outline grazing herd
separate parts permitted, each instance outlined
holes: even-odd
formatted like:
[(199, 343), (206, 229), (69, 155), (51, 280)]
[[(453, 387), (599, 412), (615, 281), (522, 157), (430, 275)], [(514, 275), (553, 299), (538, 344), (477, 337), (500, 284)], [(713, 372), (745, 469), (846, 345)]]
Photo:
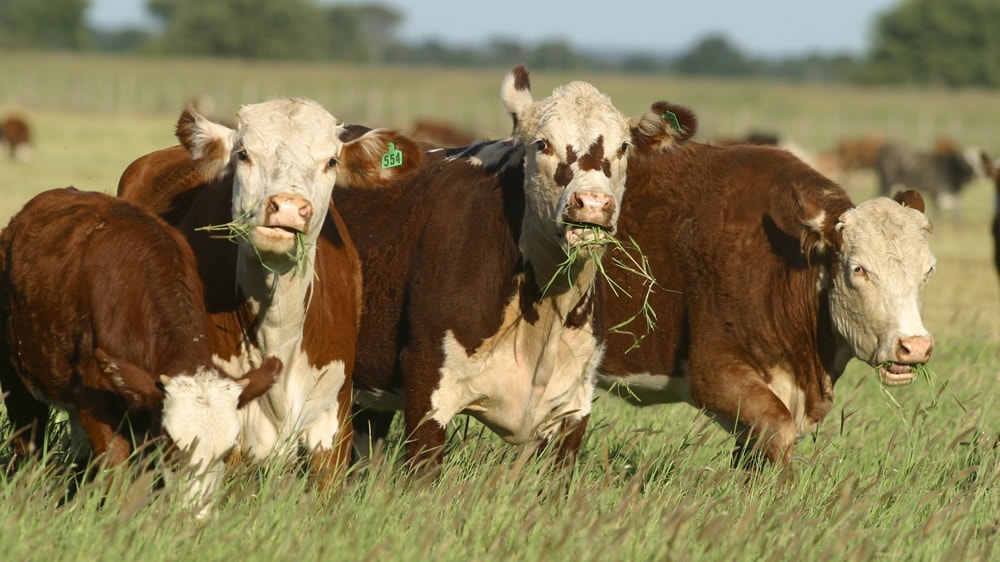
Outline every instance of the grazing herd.
[[(796, 441), (830, 413), (834, 386), (852, 357), (873, 366), (885, 385), (907, 384), (932, 356), (935, 342), (920, 318), (925, 286), (934, 269), (922, 196), (911, 190), (854, 205), (843, 189), (786, 151), (771, 146), (712, 146), (693, 141), (697, 120), (689, 109), (659, 100), (639, 116), (627, 118), (592, 84), (571, 81), (536, 101), (525, 69), (517, 66), (502, 81), (501, 98), (513, 121), (512, 137), (445, 150), (395, 131), (344, 124), (312, 100), (284, 99), (242, 106), (232, 127), (211, 121), (189, 106), (176, 123), (179, 145), (141, 156), (123, 172), (116, 197), (67, 188), (41, 193), (17, 213), (0, 236), (0, 378), (17, 464), (43, 450), (50, 406), (68, 410), (80, 457), (117, 466), (148, 440), (162, 440), (192, 475), (182, 493), (204, 512), (227, 463), (305, 453), (318, 486), (338, 483), (352, 460), (374, 454), (395, 412), (402, 412), (408, 459), (414, 469), (434, 472), (444, 460), (447, 427), (459, 414), (471, 415), (509, 443), (551, 446), (562, 463), (571, 463), (580, 446), (598, 386), (639, 405), (688, 401), (736, 436), (738, 465), (762, 459), (787, 465)], [(631, 251), (616, 240), (635, 240), (657, 281), (611, 265)], [(650, 306), (657, 319), (648, 334), (624, 333), (618, 328)]]

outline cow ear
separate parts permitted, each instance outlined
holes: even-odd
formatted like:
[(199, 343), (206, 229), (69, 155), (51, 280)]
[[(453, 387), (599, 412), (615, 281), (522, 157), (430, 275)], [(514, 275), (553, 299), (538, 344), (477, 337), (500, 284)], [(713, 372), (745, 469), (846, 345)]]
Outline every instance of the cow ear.
[(697, 130), (697, 119), (694, 113), (688, 108), (663, 101), (655, 102), (644, 114), (631, 120), (630, 125), (633, 145), (637, 150), (642, 151), (656, 152), (668, 150), (690, 139)]
[(517, 65), (505, 77), (501, 86), (501, 98), (505, 107), (513, 119), (513, 129), (517, 130), (519, 125), (523, 122), (534, 105), (534, 101), (530, 91), (530, 83), (529, 74), (524, 65)]
[(239, 398), (237, 407), (242, 408), (247, 404), (265, 393), (272, 387), (281, 371), (283, 364), (281, 360), (275, 357), (269, 357), (263, 361), (260, 367), (249, 372), (237, 381), (243, 388)]
[(925, 214), (925, 204), (920, 192), (913, 190), (904, 190), (896, 193), (893, 198), (896, 202), (905, 207), (911, 208)]
[(422, 168), (425, 160), (424, 152), (416, 141), (397, 131), (386, 129), (374, 129), (344, 144), (339, 157), (336, 186), (341, 187), (359, 188), (374, 187), (384, 184)]
[(800, 243), (801, 251), (807, 256), (813, 253), (824, 254), (829, 250), (839, 248), (842, 240), (841, 231), (845, 224), (841, 220), (842, 213), (831, 213), (822, 205), (809, 196), (799, 184), (793, 184), (792, 189), (793, 197), (798, 207), (799, 221), (804, 228), (800, 234)]
[(223, 125), (215, 123), (206, 118), (192, 105), (188, 105), (179, 117), (176, 127), (176, 135), (181, 144), (187, 149), (195, 163), (200, 174), (207, 181), (213, 181), (221, 178), (229, 169), (235, 136), (235, 131)]
[(161, 387), (157, 385), (157, 379), (147, 371), (123, 359), (113, 358), (101, 349), (97, 348), (94, 353), (95, 360), (102, 373), (103, 387), (121, 395), (132, 409), (145, 408), (155, 409), (161, 407), (164, 397), (164, 393)]

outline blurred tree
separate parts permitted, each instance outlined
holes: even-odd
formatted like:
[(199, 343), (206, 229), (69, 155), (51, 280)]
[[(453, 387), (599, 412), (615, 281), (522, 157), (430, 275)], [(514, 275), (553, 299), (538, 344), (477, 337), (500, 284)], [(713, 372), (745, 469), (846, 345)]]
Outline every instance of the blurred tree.
[(323, 11), (314, 0), (211, 0), (148, 0), (148, 8), (153, 15), (163, 21), (163, 31), (157, 42), (157, 51), (168, 54), (173, 54), (276, 59), (317, 59), (327, 54), (326, 36), (327, 28)]
[(902, 83), (922, 85), (973, 86), (1000, 87), (1000, 35), (997, 31), (997, 24), (1000, 20), (1000, 0), (903, 0), (895, 7), (880, 15), (875, 22), (873, 46), (867, 61), (857, 74), (857, 78), (865, 82), (880, 83)]
[(528, 68), (547, 69), (575, 69), (584, 66), (585, 58), (576, 53), (566, 41), (558, 39), (550, 39), (540, 43), (527, 53), (527, 64)]
[(0, 47), (15, 48), (60, 49), (78, 49), (86, 46), (88, 34), (84, 19), (84, 15), (89, 5), (89, 0), (1, 0), (0, 5)]
[(753, 75), (755, 71), (755, 63), (749, 59), (724, 36), (720, 34), (712, 34), (704, 37), (699, 41), (688, 51), (679, 56), (673, 63), (673, 67), (678, 73), (692, 75), (709, 75), (727, 77), (743, 77)]

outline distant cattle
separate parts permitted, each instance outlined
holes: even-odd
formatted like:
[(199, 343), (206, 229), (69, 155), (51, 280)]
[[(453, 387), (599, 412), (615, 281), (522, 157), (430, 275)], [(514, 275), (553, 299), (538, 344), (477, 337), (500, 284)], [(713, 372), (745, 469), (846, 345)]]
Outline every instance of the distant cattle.
[[(592, 407), (595, 370), (603, 352), (603, 287), (595, 276), (602, 245), (583, 247), (580, 260), (566, 271), (558, 270), (571, 246), (615, 231), (624, 188), (627, 161), (635, 154), (669, 149), (694, 133), (694, 117), (688, 110), (661, 102), (637, 120), (628, 120), (592, 85), (577, 81), (557, 88), (550, 97), (536, 102), (531, 97), (527, 70), (518, 66), (502, 81), (502, 98), (515, 123), (513, 139), (474, 146), (459, 155), (427, 166), (415, 179), (377, 189), (339, 189), (333, 197), (357, 244), (365, 273), (364, 306), (354, 381), (362, 407), (377, 410), (403, 410), (408, 458), (436, 467), (442, 460), (447, 425), (457, 414), (470, 414), (510, 443), (544, 444), (560, 436), (559, 456), (565, 463), (574, 458)], [(371, 430), (376, 441), (385, 427), (356, 427), (360, 437)]]
[(898, 144), (889, 142), (880, 149), (876, 164), (880, 195), (886, 196), (899, 187), (916, 190), (932, 197), (938, 210), (945, 212), (957, 212), (957, 198), (961, 189), (982, 172), (984, 154), (975, 150), (961, 152), (952, 145), (940, 142), (934, 151), (922, 151)]
[(14, 115), (7, 115), (0, 123), (0, 141), (7, 146), (11, 158), (20, 161), (29, 161), (32, 155), (33, 147), (31, 129), (26, 119), (20, 116)]
[(210, 340), (217, 362), (243, 369), (258, 364), (263, 356), (276, 355), (285, 363), (279, 379), (269, 392), (244, 409), (240, 451), (253, 458), (294, 452), (299, 442), (309, 451), (313, 474), (327, 474), (319, 482), (328, 482), (342, 471), (350, 457), (352, 381), (361, 299), (361, 273), (356, 250), (336, 209), (329, 202), (335, 183), (341, 180), (360, 186), (374, 185), (421, 166), (423, 156), (416, 143), (392, 131), (374, 129), (346, 143), (338, 137), (346, 129), (320, 105), (304, 99), (283, 99), (241, 107), (237, 115), (239, 126), (234, 130), (211, 122), (189, 107), (181, 116), (176, 127), (182, 146), (147, 154), (129, 166), (118, 185), (120, 197), (140, 201), (177, 224), (190, 241), (196, 255), (210, 318)]
[(842, 170), (847, 172), (859, 170), (874, 170), (877, 164), (881, 150), (886, 145), (887, 140), (884, 136), (877, 134), (868, 134), (859, 137), (845, 138), (838, 141), (835, 151), (839, 166)]
[(476, 135), (460, 129), (448, 123), (425, 119), (415, 121), (410, 135), (416, 140), (442, 147), (461, 147), (470, 145), (479, 140)]
[[(656, 314), (656, 328), (632, 350), (628, 350), (645, 331), (637, 325), (609, 335), (599, 383), (638, 405), (686, 401), (704, 410), (737, 438), (740, 463), (751, 450), (780, 465), (789, 462), (795, 440), (811, 430), (832, 408), (833, 388), (851, 358), (858, 358), (875, 368), (884, 385), (911, 383), (915, 367), (930, 360), (934, 343), (921, 318), (924, 290), (936, 264), (926, 238), (931, 229), (919, 193), (907, 192), (901, 203), (884, 197), (855, 206), (840, 187), (783, 151), (757, 146), (714, 147), (690, 142), (673, 153), (630, 160), (626, 196), (619, 222), (619, 237), (633, 237), (649, 261), (657, 282), (648, 302)], [(626, 321), (640, 310), (645, 293), (642, 279), (619, 268), (608, 267), (609, 275), (631, 295), (608, 300), (608, 325)]]
[(994, 265), (999, 276), (1000, 274), (1000, 159), (989, 163), (987, 172), (992, 178), (995, 187), (994, 204), (994, 214), (991, 227), (992, 231), (994, 251)]
[(241, 379), (226, 377), (213, 365), (200, 283), (191, 251), (183, 237), (155, 216), (111, 196), (68, 188), (44, 192), (31, 199), (0, 234), (0, 379), (8, 417), (15, 432), (11, 440), (16, 458), (22, 459), (42, 449), (51, 405), (68, 410), (74, 438), (86, 437), (88, 443), (77, 443), (82, 459), (91, 452), (107, 465), (122, 464), (133, 450), (133, 437), (140, 443), (163, 432), (173, 444), (186, 452), (197, 477), (187, 492), (189, 499), (201, 501), (215, 487), (223, 471), (222, 461), (236, 443), (240, 422), (237, 410), (270, 388), (282, 364), (272, 357)]

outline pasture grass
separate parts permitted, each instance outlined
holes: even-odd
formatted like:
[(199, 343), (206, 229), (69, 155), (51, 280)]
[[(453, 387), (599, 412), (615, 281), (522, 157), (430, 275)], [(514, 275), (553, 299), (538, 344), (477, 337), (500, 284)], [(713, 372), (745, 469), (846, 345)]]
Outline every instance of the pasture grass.
[[(552, 457), (509, 446), (474, 421), (454, 424), (449, 433), (450, 454), (437, 482), (408, 477), (402, 469), (402, 430), (395, 425), (386, 456), (354, 471), (343, 489), (317, 491), (295, 461), (233, 467), (212, 516), (199, 521), (181, 505), (170, 484), (159, 490), (150, 474), (102, 472), (71, 501), (61, 504), (67, 485), (63, 423), (53, 424), (53, 453), (43, 462), (0, 476), (0, 553), (8, 560), (297, 560), (582, 560), (885, 560), (889, 561), (996, 560), (1000, 514), (1000, 283), (989, 262), (990, 242), (986, 225), (993, 209), (992, 191), (981, 181), (961, 195), (961, 224), (936, 215), (931, 242), (939, 265), (928, 289), (924, 321), (937, 340), (930, 375), (906, 387), (881, 389), (872, 368), (854, 361), (837, 385), (833, 409), (814, 434), (799, 442), (790, 467), (751, 473), (730, 469), (731, 437), (689, 405), (667, 405), (638, 409), (608, 395), (599, 395), (578, 463), (571, 472), (552, 469)], [(112, 193), (123, 168), (137, 156), (173, 144), (172, 127), (181, 106), (151, 110), (53, 107), (41, 102), (30, 107), (39, 140), (34, 161), (22, 165), (0, 157), (0, 213), (3, 223), (37, 191), (67, 185)], [(814, 96), (848, 108), (864, 95), (834, 88), (824, 94), (778, 85), (751, 87), (727, 84), (712, 93), (724, 104), (767, 113), (782, 105), (781, 91), (793, 99)], [(111, 74), (122, 64), (149, 77), (186, 72), (237, 76), (241, 68), (258, 72), (264, 65), (158, 62), (99, 60), (93, 64)], [(957, 94), (944, 102), (929, 102), (935, 93), (898, 94), (890, 100), (872, 96), (870, 114), (879, 114), (888, 105), (951, 104), (963, 112), (983, 111), (966, 105), (979, 94)], [(658, 82), (638, 83), (634, 98), (664, 98)], [(849, 186), (856, 202), (875, 194), (871, 177)], [(441, 75), (442, 83), (478, 84), (477, 78), (450, 72)], [(6, 426), (0, 432), (0, 464), (10, 457)], [(669, 92), (669, 100), (697, 107), (703, 100)], [(488, 93), (495, 97), (502, 72), (489, 73)], [(5, 58), (5, 71), (22, 72), (25, 61)], [(1000, 131), (1000, 111), (992, 110), (986, 125)], [(42, 58), (38, 66), (76, 63)], [(536, 92), (552, 77), (537, 73)], [(383, 70), (387, 86), (398, 74)], [(407, 69), (406, 76), (432, 72)], [(701, 111), (703, 120), (720, 118)]]

